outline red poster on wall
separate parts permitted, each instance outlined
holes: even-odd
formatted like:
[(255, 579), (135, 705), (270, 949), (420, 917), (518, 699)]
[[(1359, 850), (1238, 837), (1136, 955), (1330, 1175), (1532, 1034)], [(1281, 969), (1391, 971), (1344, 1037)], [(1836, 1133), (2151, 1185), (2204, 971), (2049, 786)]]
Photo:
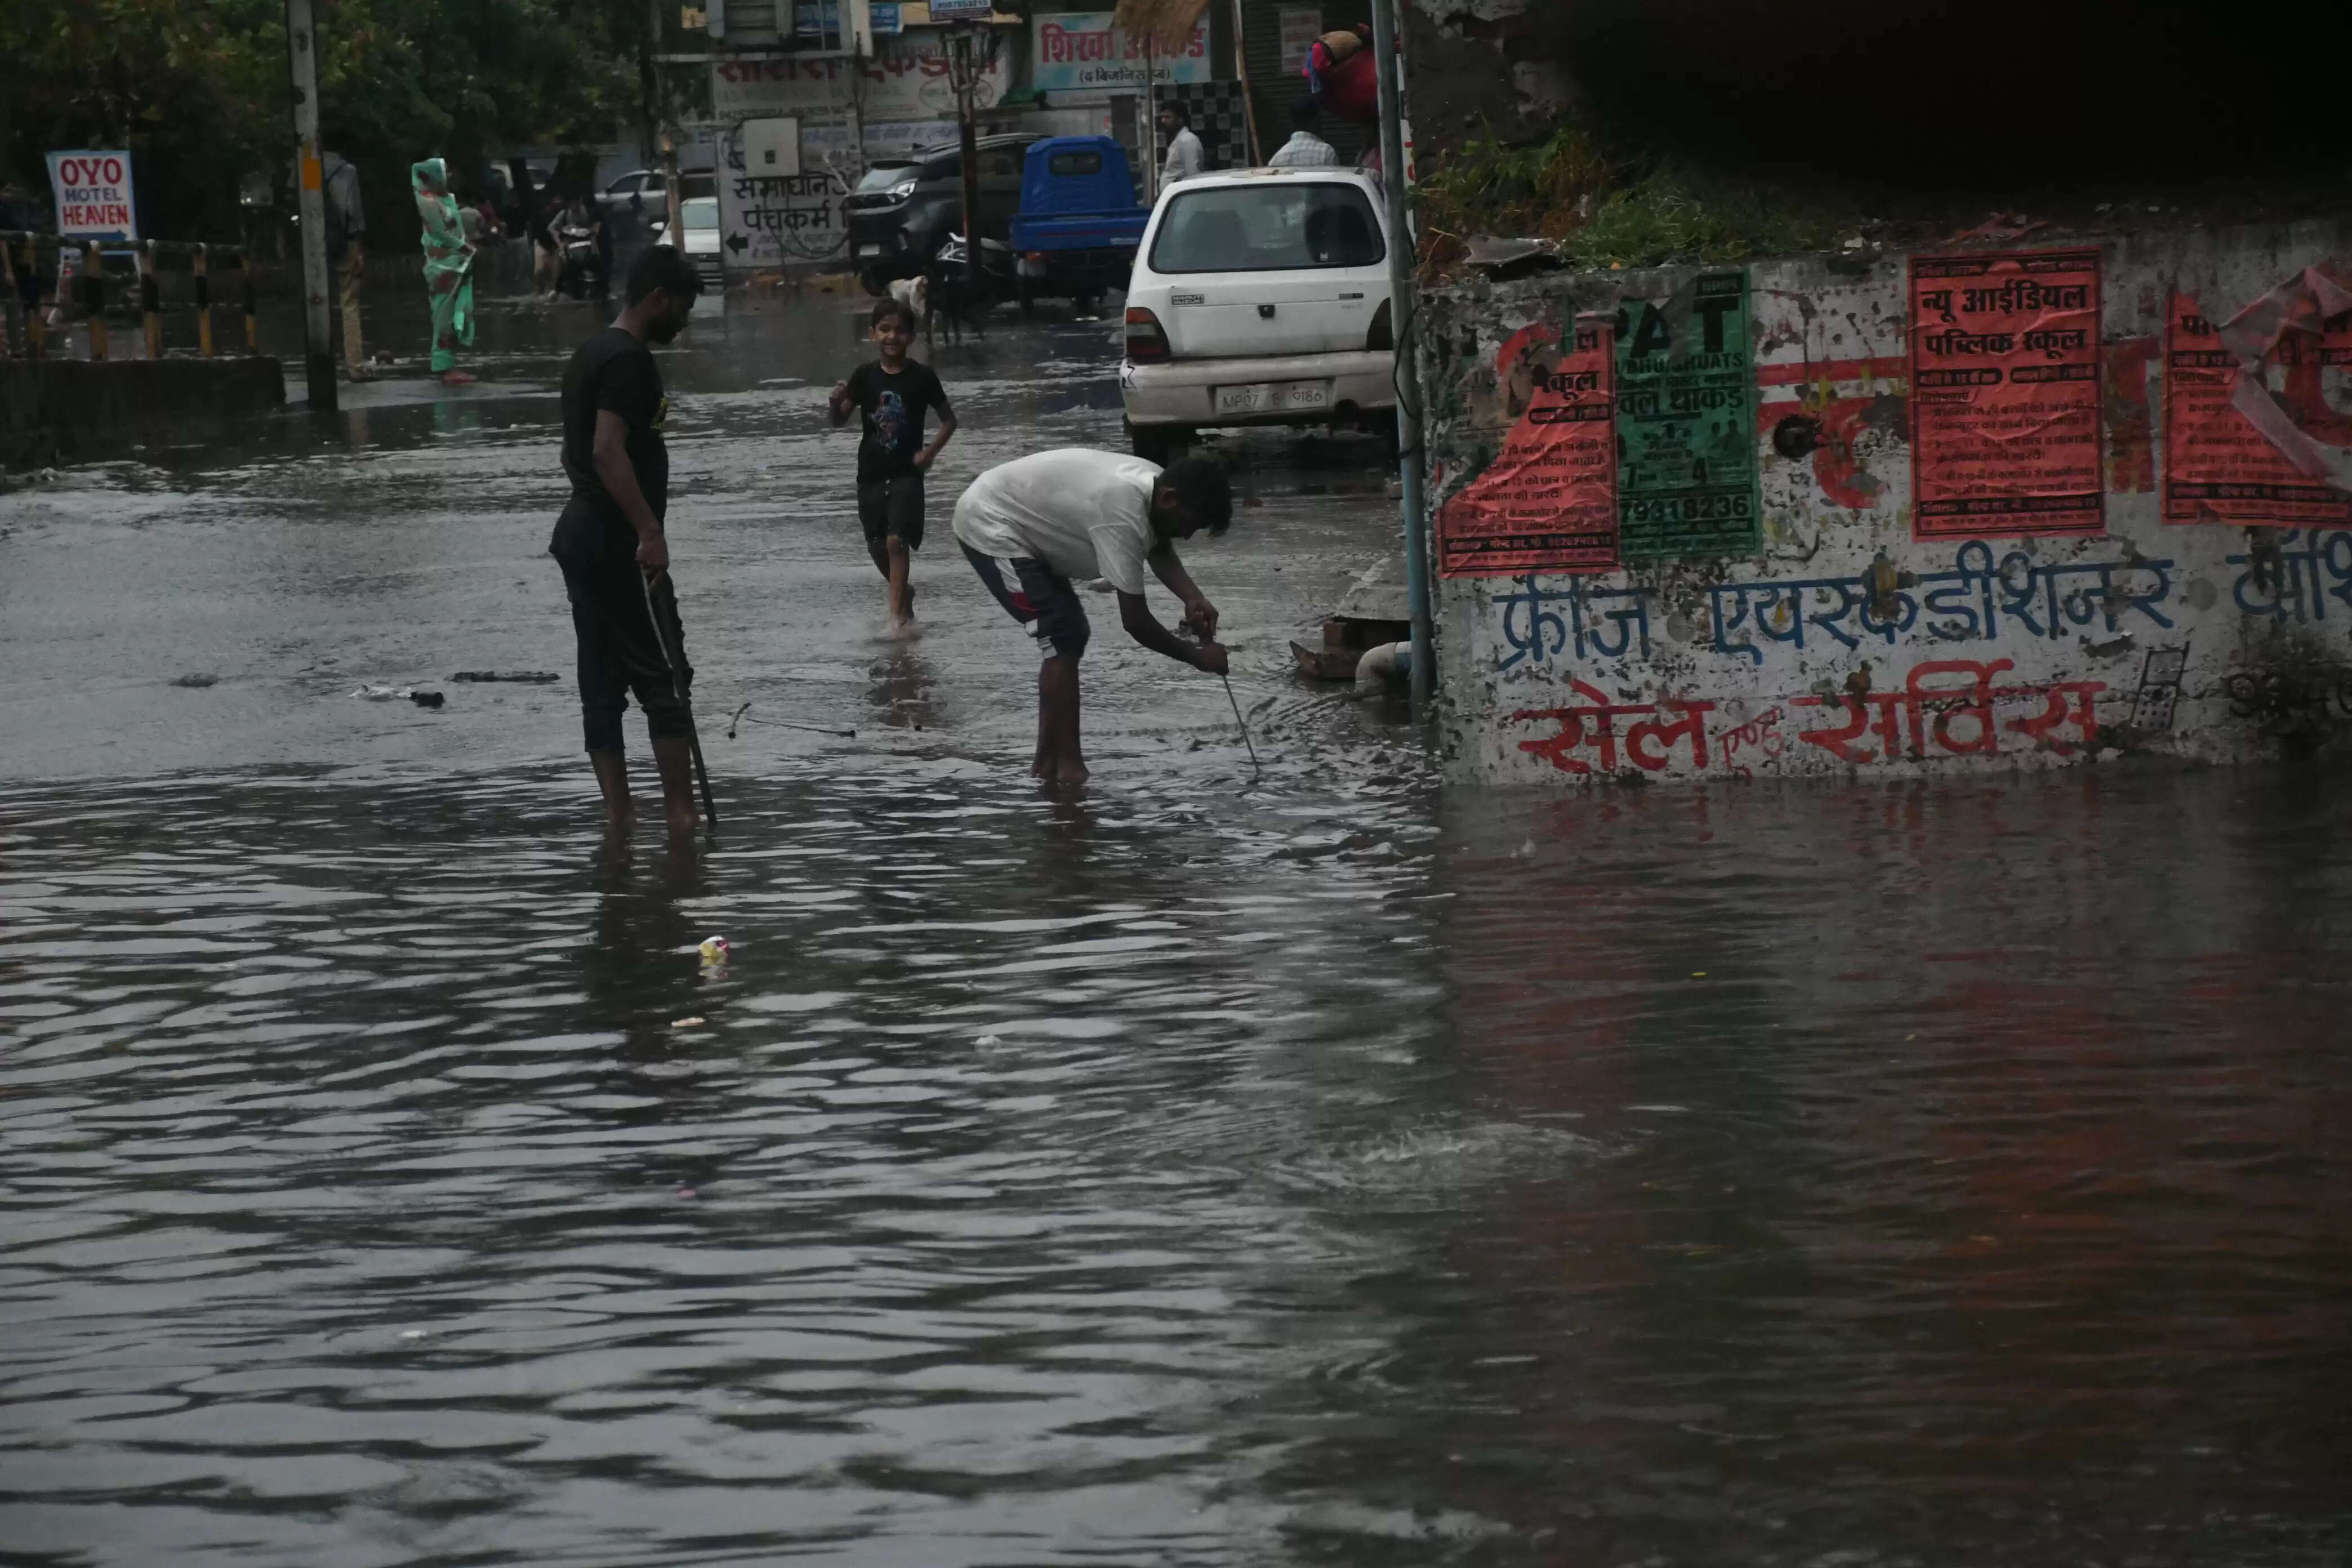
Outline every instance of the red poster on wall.
[[(2191, 295), (2175, 292), (2167, 320), (2163, 401), (2164, 520), (2173, 523), (2215, 522), (2305, 527), (2352, 527), (2352, 498), (2302, 470), (2240, 410), (2234, 402), (2242, 373), (2238, 361)], [(2316, 331), (2284, 331), (2264, 361), (2284, 384), (2278, 401), (2302, 428), (2344, 439), (2341, 433), (2326, 427), (2347, 424), (2326, 404), (2321, 384), (2325, 370), (2352, 364), (2352, 323), (2336, 317)]]
[(2099, 252), (2093, 250), (1915, 257), (1910, 265), (1910, 340), (1914, 532), (1921, 540), (2035, 535), (2095, 536), (2104, 531), (2101, 439)]
[(1439, 569), (1442, 575), (1515, 574), (1534, 572), (1599, 572), (1619, 564), (1612, 335), (1605, 319), (1575, 322), (1569, 350), (1553, 360), (1543, 349), (1558, 340), (1557, 329), (1536, 325), (1513, 335), (1497, 356), (1497, 374), (1506, 397), (1515, 402), (1523, 388), (1526, 406), (1491, 465), (1440, 509), (1437, 522)]

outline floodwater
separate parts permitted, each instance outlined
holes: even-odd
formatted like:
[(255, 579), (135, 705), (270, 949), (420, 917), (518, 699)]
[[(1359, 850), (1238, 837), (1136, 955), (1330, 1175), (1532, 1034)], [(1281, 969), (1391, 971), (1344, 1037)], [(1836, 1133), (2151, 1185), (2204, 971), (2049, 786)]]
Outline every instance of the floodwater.
[[(940, 467), (916, 642), (887, 642), (821, 396), (855, 353), (829, 300), (705, 320), (671, 356), (677, 570), (724, 831), (691, 845), (600, 835), (568, 686), (454, 685), (457, 668), (569, 671), (569, 634), (551, 563), (553, 377), (585, 314), (493, 311), (475, 392), (373, 386), (344, 416), (79, 472), (0, 501), (0, 1563), (175, 1564), (2337, 1564), (2352, 1552), (2351, 851), (2342, 773), (2137, 768), (1865, 787), (1826, 783), (1552, 797), (1438, 792), (1398, 716), (1297, 688), (1283, 644), (1388, 551), (1391, 506), (1349, 451), (1251, 443), (1239, 527), (1187, 556), (1227, 617), (1265, 770), (1253, 776), (1219, 686), (1130, 647), (1101, 616), (1087, 677), (1094, 784), (1058, 801), (1027, 784), (1032, 656), (947, 548), (944, 495), (982, 463), (1037, 444), (1117, 440), (1107, 324), (1006, 324), (937, 359), (967, 426)], [(441, 710), (352, 696), (369, 684), (444, 690)]]

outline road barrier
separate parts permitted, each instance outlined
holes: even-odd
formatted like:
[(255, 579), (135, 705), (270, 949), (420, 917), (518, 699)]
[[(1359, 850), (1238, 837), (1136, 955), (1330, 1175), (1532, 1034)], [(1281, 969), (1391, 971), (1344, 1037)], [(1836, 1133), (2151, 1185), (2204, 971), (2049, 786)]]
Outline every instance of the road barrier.
[[(166, 261), (183, 262), (189, 277), (201, 358), (216, 357), (210, 264), (215, 258), (234, 261), (238, 276), (246, 355), (259, 354), (256, 285), (249, 256), (245, 246), (150, 239), (129, 246), (84, 242), (77, 247), (79, 262), (69, 281), (75, 314), (88, 324), (89, 360), (104, 361), (110, 353), (107, 324), (108, 282), (104, 268), (104, 253), (132, 254), (137, 268), (137, 301), (148, 359), (163, 358), (163, 293), (160, 275)], [(54, 236), (0, 229), (0, 287), (5, 292), (5, 318), (0, 321), (0, 352), (11, 358), (46, 358), (48, 325), (43, 280), (63, 272), (67, 244)]]

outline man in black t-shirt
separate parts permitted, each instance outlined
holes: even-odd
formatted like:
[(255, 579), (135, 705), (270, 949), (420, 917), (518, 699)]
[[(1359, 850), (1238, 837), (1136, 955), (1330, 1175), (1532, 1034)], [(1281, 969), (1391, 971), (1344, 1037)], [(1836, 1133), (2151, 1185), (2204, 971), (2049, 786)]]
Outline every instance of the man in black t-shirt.
[(667, 405), (651, 344), (668, 343), (683, 327), (701, 286), (694, 266), (672, 247), (655, 247), (640, 257), (627, 278), (625, 310), (574, 353), (565, 374), (562, 393), (562, 467), (573, 488), (548, 547), (563, 571), (578, 645), (578, 671), (585, 743), (614, 828), (625, 829), (634, 821), (620, 721), (632, 689), (645, 711), (672, 832), (689, 831), (695, 824), (690, 717), (678, 694), (690, 681), (664, 531), (669, 468), (662, 432)]
[[(958, 426), (940, 379), (929, 367), (908, 360), (915, 325), (912, 310), (899, 300), (887, 300), (874, 307), (871, 331), (879, 359), (860, 366), (833, 389), (828, 408), (834, 426), (842, 426), (854, 408), (864, 416), (856, 473), (859, 520), (873, 560), (887, 583), (887, 615), (894, 632), (912, 626), (913, 590), (909, 578), (911, 553), (920, 548), (924, 529), (924, 475)], [(925, 416), (932, 409), (940, 416), (937, 435), (924, 442)]]

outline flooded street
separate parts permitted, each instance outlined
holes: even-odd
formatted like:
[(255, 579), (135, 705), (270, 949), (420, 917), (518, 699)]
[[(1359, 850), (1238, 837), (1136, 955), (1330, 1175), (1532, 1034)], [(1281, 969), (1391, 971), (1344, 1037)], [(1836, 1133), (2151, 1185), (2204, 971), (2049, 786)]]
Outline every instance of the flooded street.
[[(662, 363), (672, 399), (670, 535), (722, 833), (607, 843), (583, 761), (561, 577), (542, 552), (558, 506), (555, 384), (585, 310), (488, 312), (477, 388), (366, 387), (341, 416), (70, 472), (0, 501), (0, 1564), (2342, 1564), (2352, 1551), (2352, 839), (2342, 770), (2116, 768), (1914, 783), (1516, 795), (1438, 790), (1400, 710), (1299, 686), (1286, 647), (1394, 550), (1395, 513), (1367, 444), (1245, 442), (1234, 531), (1184, 552), (1224, 619), (1265, 770), (1254, 779), (1220, 685), (1129, 644), (1103, 595), (1086, 677), (1091, 786), (1057, 801), (1029, 784), (1035, 656), (955, 554), (947, 509), (979, 468), (1038, 447), (1120, 443), (1112, 322), (1013, 321), (932, 356), (964, 423), (934, 479), (915, 641), (892, 643), (852, 507), (854, 432), (825, 426), (824, 391), (861, 356), (832, 299), (701, 318)], [(452, 683), (458, 669), (560, 672), (550, 685)], [(441, 690), (442, 709), (354, 697), (365, 686)], [(655, 798), (640, 718), (629, 717), (641, 810)]]

